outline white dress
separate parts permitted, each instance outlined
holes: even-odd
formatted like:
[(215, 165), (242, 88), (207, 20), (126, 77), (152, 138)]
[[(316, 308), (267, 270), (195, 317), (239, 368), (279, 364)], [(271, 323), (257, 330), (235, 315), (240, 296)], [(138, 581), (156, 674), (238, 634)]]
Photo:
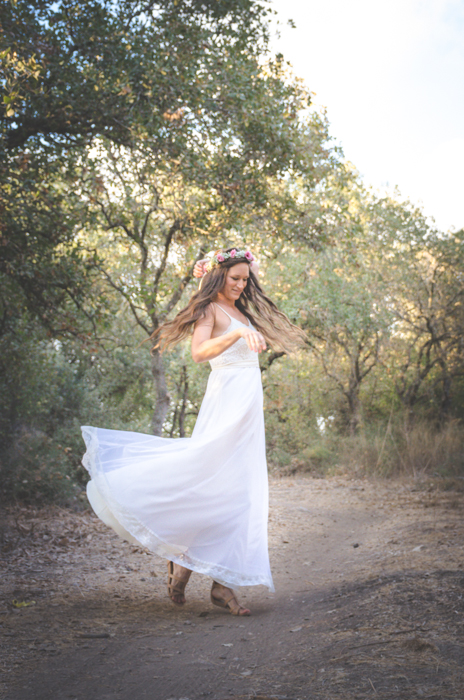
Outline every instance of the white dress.
[[(267, 548), (268, 484), (265, 445), (262, 384), (257, 354), (249, 349), (245, 340), (241, 337), (236, 343), (210, 362), (212, 370), (192, 437), (173, 439), (137, 433), (84, 426), (82, 430), (87, 450), (82, 462), (92, 477), (86, 490), (95, 514), (127, 541), (139, 543), (155, 553), (230, 587), (262, 584), (274, 591)], [(228, 332), (244, 324), (230, 317)]]

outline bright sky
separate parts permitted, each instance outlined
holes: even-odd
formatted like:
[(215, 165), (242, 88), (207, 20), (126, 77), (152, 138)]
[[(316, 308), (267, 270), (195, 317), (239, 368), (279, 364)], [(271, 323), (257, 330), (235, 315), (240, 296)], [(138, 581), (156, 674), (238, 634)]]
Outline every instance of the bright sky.
[[(383, 189), (397, 185), (404, 196), (422, 205), (426, 214), (433, 217), (441, 229), (464, 227), (464, 0), (272, 0), (281, 22), (281, 37), (274, 45), (293, 65), (295, 73), (304, 79), (310, 90), (316, 93), (315, 104), (326, 106), (332, 134), (343, 147), (345, 155), (361, 173), (366, 184)], [(287, 19), (293, 19), (298, 27), (292, 30), (287, 24)]]

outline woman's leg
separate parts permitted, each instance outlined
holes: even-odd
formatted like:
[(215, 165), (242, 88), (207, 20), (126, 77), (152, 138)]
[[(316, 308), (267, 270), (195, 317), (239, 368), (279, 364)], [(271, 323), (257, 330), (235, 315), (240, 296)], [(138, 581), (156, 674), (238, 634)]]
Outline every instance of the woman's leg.
[(250, 610), (240, 605), (233, 591), (229, 588), (215, 581), (213, 581), (211, 592), (211, 600), (213, 604), (222, 607), (227, 608), (231, 614), (241, 616), (247, 616), (251, 615)]
[(192, 571), (169, 560), (168, 565), (168, 595), (175, 604), (179, 605), (183, 605), (185, 602), (184, 592)]

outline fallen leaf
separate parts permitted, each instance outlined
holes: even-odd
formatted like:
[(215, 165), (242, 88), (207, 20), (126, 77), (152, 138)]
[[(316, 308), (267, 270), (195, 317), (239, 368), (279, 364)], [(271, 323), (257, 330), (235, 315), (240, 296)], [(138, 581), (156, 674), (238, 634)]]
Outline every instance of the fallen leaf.
[(35, 601), (25, 602), (27, 601), (22, 601), (20, 602), (15, 599), (11, 601), (13, 606), (17, 608), (21, 608), (26, 607), (33, 605), (37, 604), (36, 603)]

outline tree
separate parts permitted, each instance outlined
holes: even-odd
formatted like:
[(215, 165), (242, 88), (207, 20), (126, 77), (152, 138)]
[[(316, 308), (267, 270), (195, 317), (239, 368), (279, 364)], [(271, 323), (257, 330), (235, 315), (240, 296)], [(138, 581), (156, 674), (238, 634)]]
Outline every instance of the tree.
[(314, 192), (313, 199), (319, 200), (317, 205), (311, 202), (311, 193), (305, 194), (319, 222), (324, 221), (325, 228), (331, 232), (323, 247), (316, 240), (301, 235), (298, 248), (280, 243), (271, 254), (274, 259), (272, 281), (277, 299), (289, 315), (300, 323), (308, 334), (308, 345), (318, 360), (325, 375), (342, 396), (346, 406), (341, 422), (352, 435), (356, 433), (361, 421), (361, 388), (365, 379), (378, 365), (389, 340), (392, 315), (385, 301), (385, 291), (373, 241), (369, 231), (369, 216), (370, 197), (359, 181), (357, 174), (346, 167), (339, 166), (332, 170), (325, 187)]
[(95, 331), (95, 322), (99, 312), (98, 299), (91, 305), (88, 299), (93, 264), (91, 260), (83, 261), (77, 235), (86, 215), (85, 209), (75, 190), (75, 180), (70, 168), (66, 169), (60, 161), (49, 163), (25, 152), (5, 163), (0, 169), (3, 181), (0, 190), (0, 243), (1, 247), (0, 264), (1, 291), (0, 296), (0, 335), (14, 331), (16, 319), (27, 316), (39, 320), (52, 336), (59, 337), (68, 334), (81, 337)]
[[(2, 259), (0, 270), (7, 278), (1, 287), (15, 290), (15, 295), (3, 317), (20, 311), (25, 305), (47, 324), (51, 333), (75, 332), (85, 306), (85, 285), (90, 269), (88, 257), (84, 265), (78, 243), (79, 229), (86, 224), (86, 213), (75, 194), (76, 162), (95, 138), (103, 136), (116, 144), (140, 144), (142, 139), (152, 158), (160, 163), (180, 157), (187, 149), (191, 156), (187, 167), (196, 170), (195, 144), (198, 132), (208, 130), (211, 141), (219, 137), (212, 127), (215, 113), (224, 121), (231, 110), (243, 108), (242, 96), (230, 92), (221, 99), (216, 81), (209, 79), (209, 67), (227, 64), (226, 51), (235, 51), (236, 55), (258, 55), (266, 41), (265, 9), (256, 2), (200, 2), (193, 0), (158, 2), (121, 2), (64, 0), (60, 2), (9, 0), (0, 6), (1, 76), (4, 100), (0, 103), (0, 168)], [(84, 316), (95, 312), (87, 306)]]
[(421, 241), (413, 237), (402, 241), (392, 248), (388, 261), (388, 298), (395, 318), (393, 342), (388, 365), (394, 363), (395, 389), (405, 411), (406, 425), (411, 428), (419, 405), (425, 403), (428, 417), (442, 422), (450, 416), (454, 380), (463, 375), (464, 361), (462, 337), (464, 332), (464, 282), (463, 231), (447, 236), (429, 229)]
[(3, 147), (8, 150), (30, 146), (68, 148), (72, 145), (89, 143), (95, 136), (104, 136), (119, 144), (129, 145), (142, 131), (153, 134), (161, 153), (168, 142), (178, 142), (177, 149), (181, 153), (182, 137), (176, 128), (174, 115), (170, 129), (166, 114), (173, 115), (188, 102), (191, 110), (203, 105), (203, 84), (198, 79), (198, 70), (214, 63), (229, 43), (245, 51), (260, 53), (266, 40), (266, 9), (261, 3), (248, 0), (239, 3), (228, 0), (173, 0), (153, 1), (123, 0), (117, 4), (106, 0), (69, 0), (28, 2), (24, 0), (9, 0), (2, 4), (1, 15), (4, 101), (0, 109), (3, 132)]
[[(84, 159), (97, 138), (143, 155), (158, 172), (176, 172), (185, 183), (210, 193), (211, 201), (204, 205), (209, 211), (215, 209), (222, 223), (226, 212), (269, 208), (269, 179), (284, 181), (291, 171), (302, 173), (314, 187), (330, 159), (324, 141), (327, 137), (327, 123), (315, 114), (305, 116), (310, 94), (288, 74), (281, 58), (266, 62), (267, 42), (266, 7), (259, 2), (176, 0), (161, 2), (120, 2), (63, 0), (57, 3), (46, 0), (33, 4), (19, 0), (2, 4), (2, 83), (5, 98), (0, 107), (2, 165), (0, 169), (0, 183), (3, 195), (2, 208), (8, 213), (2, 228), (3, 255), (9, 262), (2, 270), (17, 285), (31, 309), (57, 285), (46, 274), (51, 259), (61, 258), (61, 293), (54, 298), (55, 309), (63, 299), (69, 314), (73, 305), (82, 308), (83, 286), (76, 288), (76, 278), (87, 278), (77, 241), (80, 228), (89, 225), (85, 209), (76, 197), (76, 164)], [(44, 260), (41, 274), (30, 274)], [(38, 304), (37, 313), (40, 318), (46, 304)], [(22, 215), (14, 218), (19, 201)], [(34, 276), (33, 285), (24, 282)]]

